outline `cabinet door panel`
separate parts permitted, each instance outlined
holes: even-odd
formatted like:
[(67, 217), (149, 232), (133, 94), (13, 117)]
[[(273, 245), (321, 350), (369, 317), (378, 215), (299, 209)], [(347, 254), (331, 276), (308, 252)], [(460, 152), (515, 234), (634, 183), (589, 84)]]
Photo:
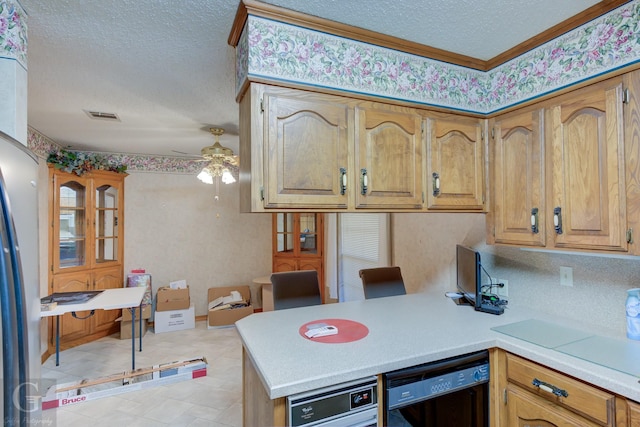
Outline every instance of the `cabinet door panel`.
[(640, 427), (640, 404), (633, 402), (628, 401), (627, 403), (629, 408), (629, 423), (630, 427)]
[(510, 384), (507, 388), (507, 398), (509, 426), (534, 427), (558, 427), (579, 426), (584, 427), (597, 426), (599, 425), (563, 409), (552, 403), (540, 398), (533, 394), (524, 391)]
[(349, 107), (334, 97), (306, 94), (291, 90), (291, 94), (264, 95), (265, 116), (266, 158), (265, 184), (267, 188), (265, 199), (265, 207), (274, 207), (292, 205), (346, 208), (347, 200), (346, 195), (341, 194), (341, 168), (348, 168), (347, 161)]
[[(68, 274), (56, 275), (53, 279), (53, 292), (76, 292), (92, 290), (91, 273), (83, 272), (77, 272)], [(74, 318), (70, 312), (60, 317), (60, 341), (76, 339), (89, 333), (91, 322), (89, 319), (85, 320)], [(56, 320), (52, 319), (51, 325), (50, 342), (55, 345), (55, 324)], [(88, 316), (90, 311), (76, 312), (76, 315), (81, 318)]]
[(273, 257), (273, 272), (278, 272), (297, 271), (297, 259), (293, 258), (285, 258)]
[(89, 240), (91, 231), (89, 227), (90, 221), (87, 214), (90, 202), (89, 183), (86, 178), (64, 173), (56, 173), (52, 168), (50, 174), (52, 182), (50, 214), (52, 229), (50, 254), (52, 270), (56, 272), (67, 272), (86, 268), (90, 265)]
[[(493, 193), (493, 211), (495, 242), (541, 246), (545, 246), (545, 236), (544, 169), (542, 118), (542, 110), (536, 110), (496, 119), (494, 127), (494, 142), (492, 163)], [(537, 211), (537, 231), (532, 230), (532, 213)]]
[(427, 149), (429, 157), (427, 179), (433, 183), (429, 188), (427, 200), (429, 209), (467, 209), (482, 210), (484, 206), (484, 153), (482, 135), (482, 119), (453, 118), (437, 118), (428, 120), (428, 130)]
[(403, 208), (420, 208), (422, 203), (422, 180), (421, 117), (411, 110), (397, 111), (391, 106), (385, 107), (378, 106), (366, 108), (356, 108), (356, 142), (356, 171), (359, 175), (356, 196), (356, 207), (381, 206)]
[[(114, 289), (123, 287), (123, 279), (120, 267), (114, 268), (95, 270), (94, 275), (94, 286), (96, 290)], [(93, 325), (93, 332), (99, 331), (112, 328), (116, 319), (121, 316), (121, 310), (96, 310)]]
[(622, 109), (622, 86), (619, 78), (613, 81), (580, 91), (549, 110), (552, 135), (551, 141), (553, 205), (547, 209), (561, 208), (562, 234), (553, 234), (556, 247), (593, 248), (626, 251), (626, 209), (624, 163), (622, 158), (624, 151)]

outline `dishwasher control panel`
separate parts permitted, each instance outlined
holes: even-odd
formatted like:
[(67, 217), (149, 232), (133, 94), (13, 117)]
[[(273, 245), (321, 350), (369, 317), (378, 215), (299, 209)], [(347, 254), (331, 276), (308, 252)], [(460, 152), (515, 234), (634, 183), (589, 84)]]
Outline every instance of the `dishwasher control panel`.
[(413, 403), (423, 401), (489, 381), (489, 363), (483, 363), (478, 365), (464, 368), (441, 374), (431, 377), (424, 376), (416, 377), (409, 381), (405, 380), (394, 384), (388, 384), (386, 392), (387, 400), (386, 404), (389, 410), (406, 406)]

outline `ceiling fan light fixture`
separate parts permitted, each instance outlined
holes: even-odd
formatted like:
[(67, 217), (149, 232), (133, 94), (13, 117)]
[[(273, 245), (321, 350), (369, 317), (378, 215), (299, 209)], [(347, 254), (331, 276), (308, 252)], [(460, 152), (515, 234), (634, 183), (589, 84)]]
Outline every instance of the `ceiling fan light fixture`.
[(199, 180), (207, 184), (219, 183), (220, 179), (225, 184), (230, 184), (236, 182), (235, 174), (237, 174), (238, 164), (238, 157), (234, 155), (233, 150), (221, 145), (218, 138), (224, 133), (224, 129), (215, 127), (217, 128), (210, 128), (211, 133), (215, 136), (215, 144), (202, 148), (201, 153), (204, 159), (208, 160), (208, 163), (197, 176)]
[(207, 167), (205, 167), (197, 176), (197, 178), (201, 181), (206, 184), (214, 184), (213, 177), (209, 172)]
[(229, 170), (230, 169), (224, 168), (222, 174), (221, 179), (223, 183), (228, 184), (230, 184), (236, 182), (236, 180), (233, 175)]

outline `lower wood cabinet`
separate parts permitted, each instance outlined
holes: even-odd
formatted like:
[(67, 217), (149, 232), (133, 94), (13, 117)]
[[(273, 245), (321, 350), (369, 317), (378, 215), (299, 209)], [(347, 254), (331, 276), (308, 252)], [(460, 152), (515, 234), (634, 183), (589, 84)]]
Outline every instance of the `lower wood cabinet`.
[[(89, 311), (76, 313), (76, 319), (69, 312), (60, 317), (60, 345), (62, 350), (118, 331), (118, 324), (114, 321), (121, 315), (121, 310), (96, 310), (93, 316), (83, 319), (90, 315)], [(118, 266), (88, 271), (81, 271), (55, 275), (52, 280), (53, 292), (71, 292), (101, 290), (123, 287), (123, 280), (122, 267)], [(50, 323), (49, 346), (51, 350), (55, 347), (56, 319), (51, 317)]]
[(627, 402), (628, 408), (628, 425), (631, 427), (640, 427), (640, 404), (633, 402)]
[(519, 387), (510, 384), (507, 389), (508, 411), (508, 426), (539, 426), (543, 427), (560, 426), (589, 426), (612, 425), (614, 424), (596, 424), (543, 398), (528, 392)]
[(504, 371), (500, 373), (494, 373), (492, 378), (498, 383), (491, 389), (500, 396), (494, 396), (493, 410), (499, 412), (492, 417), (496, 426), (607, 426), (626, 425), (626, 409), (624, 399), (618, 397), (614, 394), (515, 355), (498, 350), (499, 355), (492, 360), (499, 362), (491, 369)]

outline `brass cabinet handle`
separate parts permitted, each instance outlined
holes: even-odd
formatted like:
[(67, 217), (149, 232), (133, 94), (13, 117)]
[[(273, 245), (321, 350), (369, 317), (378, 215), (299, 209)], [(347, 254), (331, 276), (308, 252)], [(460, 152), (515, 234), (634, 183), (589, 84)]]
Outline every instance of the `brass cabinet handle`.
[(440, 193), (440, 177), (438, 173), (433, 171), (432, 178), (433, 196), (437, 197)]
[(554, 227), (557, 234), (562, 234), (563, 232), (562, 228), (562, 224), (561, 207), (558, 207), (554, 208), (554, 220), (553, 218), (554, 223)]
[(368, 187), (368, 180), (367, 171), (365, 168), (361, 169), (361, 193), (362, 195), (366, 195)]
[(539, 229), (538, 216), (539, 211), (537, 207), (533, 207), (531, 211), (531, 229), (532, 233), (536, 234), (539, 233)]
[(546, 391), (555, 395), (559, 397), (568, 397), (568, 392), (553, 385), (534, 378), (532, 384), (542, 390)]
[(344, 168), (340, 168), (340, 194), (343, 195), (346, 193), (347, 184), (347, 180), (346, 169)]

